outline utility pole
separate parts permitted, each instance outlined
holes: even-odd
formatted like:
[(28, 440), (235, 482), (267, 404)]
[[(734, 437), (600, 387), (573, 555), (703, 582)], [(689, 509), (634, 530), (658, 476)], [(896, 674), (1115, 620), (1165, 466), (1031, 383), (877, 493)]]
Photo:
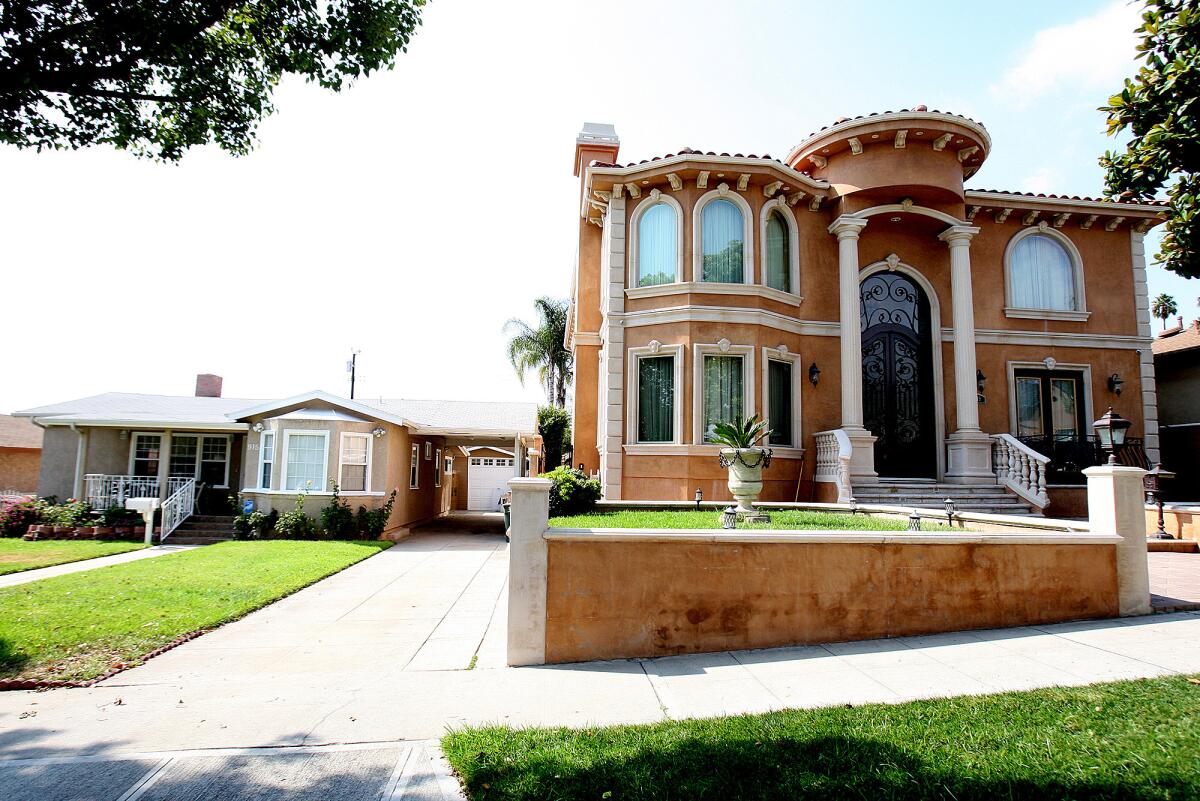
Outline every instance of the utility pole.
[(350, 399), (354, 399), (355, 395), (356, 367), (356, 361), (357, 355), (361, 352), (358, 350), (352, 350), (352, 354), (351, 359), (347, 362), (346, 367), (347, 371), (350, 375)]

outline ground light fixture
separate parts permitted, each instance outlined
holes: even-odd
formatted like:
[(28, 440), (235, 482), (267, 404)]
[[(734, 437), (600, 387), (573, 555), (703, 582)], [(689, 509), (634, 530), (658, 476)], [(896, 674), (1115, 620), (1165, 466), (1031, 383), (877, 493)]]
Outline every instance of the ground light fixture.
[(908, 525), (907, 527), (909, 531), (920, 531), (921, 525), (921, 518), (915, 508), (913, 508), (908, 518)]
[(947, 497), (944, 502), (947, 519), (947, 523), (949, 526), (953, 526), (953, 518), (956, 511), (955, 504), (951, 498)]
[(1156, 463), (1153, 469), (1147, 472), (1143, 479), (1143, 483), (1147, 496), (1147, 502), (1157, 506), (1157, 532), (1152, 536), (1156, 539), (1176, 539), (1165, 530), (1162, 494), (1162, 482), (1172, 479), (1176, 476), (1172, 471), (1162, 469), (1161, 463)]
[(736, 528), (737, 516), (736, 506), (730, 506), (726, 507), (721, 517), (722, 529), (730, 530)]
[(694, 500), (698, 510), (703, 499), (703, 494), (701, 488), (697, 488), (695, 491)]
[(1131, 425), (1131, 421), (1114, 412), (1111, 405), (1102, 417), (1093, 423), (1093, 427), (1099, 439), (1102, 450), (1108, 453), (1108, 465), (1117, 465), (1116, 451), (1124, 445), (1127, 432)]

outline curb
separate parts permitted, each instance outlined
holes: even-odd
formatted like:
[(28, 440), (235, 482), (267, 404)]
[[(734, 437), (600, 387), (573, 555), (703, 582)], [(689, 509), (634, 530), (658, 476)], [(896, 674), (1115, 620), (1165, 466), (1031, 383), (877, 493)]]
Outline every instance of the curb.
[(0, 692), (8, 691), (65, 688), (86, 688), (92, 686), (186, 643), (214, 629), (199, 629), (185, 634), (143, 655), (135, 662), (112, 668), (99, 676), (85, 681), (73, 680), (50, 680), (0, 679)]

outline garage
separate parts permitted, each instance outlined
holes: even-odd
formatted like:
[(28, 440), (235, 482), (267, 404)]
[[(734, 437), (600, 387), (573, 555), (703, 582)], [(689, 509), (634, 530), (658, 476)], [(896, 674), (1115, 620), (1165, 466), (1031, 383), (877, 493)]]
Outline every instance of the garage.
[(516, 459), (509, 455), (496, 455), (473, 455), (469, 457), (468, 470), (468, 511), (500, 511), (500, 497), (508, 491), (508, 481), (517, 475)]

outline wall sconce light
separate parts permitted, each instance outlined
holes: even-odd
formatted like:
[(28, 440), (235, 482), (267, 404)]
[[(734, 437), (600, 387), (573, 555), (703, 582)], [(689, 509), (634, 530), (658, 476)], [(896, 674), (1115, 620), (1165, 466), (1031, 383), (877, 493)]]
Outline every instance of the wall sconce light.
[(808, 369), (808, 377), (810, 382), (814, 387), (818, 385), (821, 371), (814, 361)]
[(1122, 388), (1125, 381), (1118, 373), (1114, 373), (1108, 377), (1107, 384), (1109, 391), (1114, 393), (1119, 396), (1122, 392)]
[(981, 370), (977, 369), (976, 379), (977, 383), (977, 399), (978, 403), (982, 404), (986, 402), (985, 391), (986, 381), (986, 377)]
[(379, 438), (385, 436), (386, 430), (382, 427), (376, 427), (371, 432), (374, 437)]
[(697, 488), (695, 492), (694, 499), (698, 510), (703, 499), (702, 489)]
[(255, 422), (251, 427), (252, 431), (256, 433), (261, 433), (265, 430), (266, 426), (263, 422)]

